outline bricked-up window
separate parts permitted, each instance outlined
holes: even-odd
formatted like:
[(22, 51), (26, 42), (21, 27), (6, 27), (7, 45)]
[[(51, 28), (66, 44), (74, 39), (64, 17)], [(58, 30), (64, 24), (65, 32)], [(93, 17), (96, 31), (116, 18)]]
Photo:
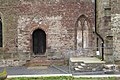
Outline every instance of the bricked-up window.
[(85, 15), (81, 15), (78, 19), (76, 23), (76, 31), (75, 29), (76, 35), (76, 42), (75, 46), (76, 44), (76, 49), (85, 48), (87, 48), (89, 43), (89, 28), (88, 30), (89, 24), (87, 20), (87, 17)]
[(2, 20), (0, 16), (0, 47), (2, 47)]

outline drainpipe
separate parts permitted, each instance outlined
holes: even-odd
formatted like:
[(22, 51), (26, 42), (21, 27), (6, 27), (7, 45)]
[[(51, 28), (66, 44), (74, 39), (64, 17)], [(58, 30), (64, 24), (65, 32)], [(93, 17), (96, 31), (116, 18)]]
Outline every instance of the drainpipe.
[(92, 33), (94, 33), (98, 36), (97, 39), (97, 51), (98, 49), (98, 38), (100, 38), (102, 42), (102, 46), (101, 44), (102, 48), (102, 62), (104, 59), (104, 40), (101, 36), (97, 31), (97, 26), (96, 28), (97, 24), (97, 14), (96, 16), (97, 12), (97, 0), (95, 0), (95, 31)]

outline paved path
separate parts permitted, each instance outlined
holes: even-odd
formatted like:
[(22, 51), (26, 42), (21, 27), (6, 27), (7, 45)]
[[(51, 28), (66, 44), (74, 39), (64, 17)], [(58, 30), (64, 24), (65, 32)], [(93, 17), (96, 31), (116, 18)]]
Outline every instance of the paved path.
[[(87, 75), (83, 73), (84, 74), (79, 74), (73, 75), (68, 73), (69, 71), (68, 66), (56, 66), (58, 68), (53, 67), (55, 66), (50, 66), (51, 67), (41, 68), (35, 68), (31, 67), (33, 68), (23, 67), (7, 67), (6, 70), (7, 68), (8, 78), (15, 77), (39, 77), (43, 76), (41, 77), (48, 76), (67, 76), (82, 77), (120, 77), (120, 73), (116, 74), (104, 74), (100, 72), (100, 74), (96, 73), (98, 74), (94, 73), (93, 75), (93, 73), (88, 75), (87, 73)], [(2, 67), (0, 67), (0, 72), (2, 72), (4, 68)]]
[[(44, 68), (39, 69), (41, 68), (34, 68), (20, 67), (8, 67), (6, 68), (8, 75), (36, 75), (49, 74), (66, 74), (66, 73), (59, 70), (51, 66), (50, 67), (43, 69)], [(67, 72), (68, 72), (68, 67), (66, 66), (62, 66), (64, 67), (60, 67), (61, 69)], [(2, 66), (0, 69), (0, 72), (2, 72), (4, 68)]]

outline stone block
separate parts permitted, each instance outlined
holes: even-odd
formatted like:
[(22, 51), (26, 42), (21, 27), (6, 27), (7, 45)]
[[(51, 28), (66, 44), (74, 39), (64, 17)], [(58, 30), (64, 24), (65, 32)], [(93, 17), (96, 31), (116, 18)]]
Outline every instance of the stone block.
[(5, 67), (5, 63), (4, 60), (0, 60), (0, 67)]
[(105, 61), (108, 63), (113, 63), (114, 59), (113, 55), (105, 55)]
[(14, 60), (13, 62), (13, 66), (22, 66), (19, 64), (19, 60)]

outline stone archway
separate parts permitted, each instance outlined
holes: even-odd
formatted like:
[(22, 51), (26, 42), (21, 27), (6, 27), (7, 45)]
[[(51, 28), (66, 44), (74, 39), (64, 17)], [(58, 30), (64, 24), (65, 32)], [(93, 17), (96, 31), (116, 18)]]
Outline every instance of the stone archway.
[(46, 35), (45, 31), (44, 31), (41, 29), (38, 29), (34, 30), (34, 31), (32, 35), (33, 45), (32, 43), (33, 49), (34, 56), (35, 55), (44, 55), (46, 51)]

